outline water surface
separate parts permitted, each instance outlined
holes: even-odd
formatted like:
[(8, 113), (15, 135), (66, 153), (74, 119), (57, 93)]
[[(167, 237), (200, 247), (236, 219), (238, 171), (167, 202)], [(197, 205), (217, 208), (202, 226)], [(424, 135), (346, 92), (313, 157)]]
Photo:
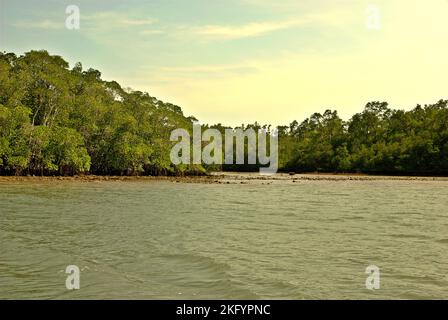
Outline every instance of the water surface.
[[(199, 184), (163, 182), (58, 182), (0, 182), (0, 298), (5, 299), (119, 299), (311, 299), (448, 298), (448, 181), (298, 181), (293, 184)], [(81, 290), (70, 291), (65, 288), (66, 265), (77, 265), (81, 270)], [(381, 270), (380, 289), (375, 291), (367, 290), (365, 268), (370, 265), (377, 265)]]

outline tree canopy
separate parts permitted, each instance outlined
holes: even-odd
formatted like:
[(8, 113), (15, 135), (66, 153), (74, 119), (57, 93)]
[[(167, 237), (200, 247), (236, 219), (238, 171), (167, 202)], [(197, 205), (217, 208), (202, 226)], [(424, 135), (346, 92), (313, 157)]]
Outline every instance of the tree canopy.
[(422, 106), (418, 105), (413, 109), (409, 111), (389, 109), (387, 102), (371, 102), (366, 105), (363, 112), (355, 114), (349, 121), (345, 122), (340, 119), (336, 111), (327, 110), (322, 114), (316, 113), (301, 123), (293, 122), (280, 139), (279, 144), (284, 151), (279, 150), (280, 162), (284, 170), (335, 172), (354, 172), (392, 174), (448, 174), (448, 100), (441, 100), (434, 104)]
[[(145, 92), (123, 89), (117, 82), (102, 80), (100, 71), (92, 69), (84, 70), (80, 62), (71, 69), (64, 59), (44, 51), (31, 51), (18, 57), (13, 53), (0, 53), (0, 174), (19, 175), (23, 174), (72, 175), (80, 173), (134, 175), (166, 175), (199, 174), (209, 170), (258, 170), (259, 165), (173, 165), (170, 160), (170, 151), (173, 145), (169, 138), (172, 130), (182, 128), (191, 131), (196, 119), (192, 116), (186, 117), (179, 106), (161, 101)], [(288, 126), (278, 126), (279, 140), (279, 168), (284, 171), (307, 172), (353, 172), (399, 174), (448, 174), (448, 100), (441, 100), (434, 104), (416, 107), (409, 111), (391, 109), (386, 102), (369, 102), (361, 112), (344, 122), (335, 111), (327, 110), (323, 113), (315, 113), (301, 123), (294, 121)], [(247, 128), (271, 130), (271, 126), (255, 124), (241, 125), (241, 129)], [(227, 127), (220, 124), (203, 128), (215, 128), (223, 133)]]
[(180, 107), (169, 103), (165, 103), (147, 93), (123, 89), (118, 83), (103, 81), (99, 71), (92, 69), (84, 70), (79, 62), (70, 71), (68, 63), (58, 56), (53, 56), (44, 51), (32, 51), (18, 57), (12, 53), (0, 53), (0, 173), (7, 174), (75, 174), (86, 172), (98, 174), (171, 174), (198, 173), (204, 170), (201, 166), (173, 166), (168, 155), (172, 145), (169, 139), (170, 132), (175, 128), (191, 129), (194, 119), (184, 116)]

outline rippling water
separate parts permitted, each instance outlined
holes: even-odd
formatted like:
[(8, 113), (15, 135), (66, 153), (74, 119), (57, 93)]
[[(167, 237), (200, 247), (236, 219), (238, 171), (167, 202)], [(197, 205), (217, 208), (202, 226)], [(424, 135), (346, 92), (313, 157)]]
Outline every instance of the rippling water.
[[(309, 299), (448, 298), (448, 181), (299, 181), (293, 184), (264, 185), (258, 184), (178, 184), (167, 182), (136, 182), (76, 182), (34, 183), (26, 182), (0, 183), (0, 298), (98, 299)], [(70, 291), (65, 288), (65, 266), (75, 264), (81, 269), (81, 290)], [(365, 268), (370, 265), (377, 265), (381, 271), (380, 290), (367, 290)]]

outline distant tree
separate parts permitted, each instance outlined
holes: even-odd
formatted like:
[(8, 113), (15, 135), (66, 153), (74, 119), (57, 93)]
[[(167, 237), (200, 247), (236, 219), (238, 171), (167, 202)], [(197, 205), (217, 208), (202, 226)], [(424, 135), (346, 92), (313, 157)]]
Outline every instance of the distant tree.
[[(63, 58), (43, 51), (29, 51), (20, 57), (12, 53), (0, 52), (0, 174), (54, 174), (69, 175), (87, 172), (96, 174), (165, 175), (203, 174), (207, 170), (258, 170), (260, 164), (234, 165), (194, 165), (190, 164), (172, 165), (169, 154), (173, 145), (169, 138), (172, 130), (182, 127), (192, 133), (193, 125), (199, 122), (194, 116), (185, 116), (180, 106), (161, 101), (148, 93), (121, 87), (116, 81), (102, 81), (100, 71), (90, 68), (85, 71), (78, 61), (70, 71), (69, 65)], [(277, 126), (279, 141), (279, 169), (286, 171), (358, 172), (400, 174), (448, 174), (448, 100), (441, 100), (433, 104), (416, 107), (409, 111), (390, 109), (386, 102), (375, 101), (367, 103), (363, 111), (354, 115), (346, 122), (339, 117), (336, 111), (326, 110), (322, 113), (315, 113), (300, 123), (294, 120), (287, 126)], [(271, 134), (274, 129), (269, 125), (256, 122), (237, 127), (243, 129), (264, 130)], [(228, 126), (218, 124), (213, 126), (203, 125), (203, 129), (214, 128), (224, 134)], [(247, 157), (248, 144), (246, 139), (245, 148)]]

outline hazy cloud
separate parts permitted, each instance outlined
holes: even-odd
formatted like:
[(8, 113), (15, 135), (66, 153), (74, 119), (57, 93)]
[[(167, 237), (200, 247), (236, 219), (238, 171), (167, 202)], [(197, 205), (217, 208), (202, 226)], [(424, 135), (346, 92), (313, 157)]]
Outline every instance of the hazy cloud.
[(278, 30), (290, 28), (304, 23), (304, 21), (297, 20), (299, 21), (288, 21), (272, 22), (250, 23), (245, 25), (235, 26), (209, 25), (202, 27), (197, 28), (196, 31), (197, 34), (212, 38), (225, 39), (236, 39), (240, 38), (253, 37), (263, 35)]
[[(157, 24), (157, 20), (150, 18), (144, 18), (132, 15), (109, 11), (90, 14), (84, 14), (81, 10), (81, 24), (83, 29), (94, 29), (100, 31), (106, 31), (116, 29), (126, 29), (135, 28), (141, 30), (140, 33), (145, 35), (162, 33), (162, 30), (144, 29)], [(50, 18), (43, 19), (21, 20), (11, 23), (12, 26), (20, 28), (51, 29), (61, 29), (65, 28), (65, 23), (66, 15), (62, 15), (60, 16), (53, 16)]]
[(64, 20), (56, 21), (58, 20), (42, 19), (44, 20), (30, 21), (20, 20), (11, 24), (13, 27), (22, 28), (43, 29), (47, 30), (54, 29), (60, 29), (65, 27)]
[(319, 25), (320, 27), (324, 26), (347, 25), (353, 22), (358, 18), (348, 11), (336, 10), (335, 11), (304, 15), (301, 18), (287, 19), (276, 21), (253, 22), (237, 26), (227, 25), (207, 25), (192, 28), (192, 32), (207, 39), (221, 39), (228, 40), (260, 36), (277, 31), (309, 25)]
[(115, 12), (98, 12), (93, 14), (81, 16), (83, 20), (96, 25), (108, 26), (113, 27), (129, 27), (148, 26), (157, 23), (157, 19), (147, 18), (143, 18), (126, 14)]

